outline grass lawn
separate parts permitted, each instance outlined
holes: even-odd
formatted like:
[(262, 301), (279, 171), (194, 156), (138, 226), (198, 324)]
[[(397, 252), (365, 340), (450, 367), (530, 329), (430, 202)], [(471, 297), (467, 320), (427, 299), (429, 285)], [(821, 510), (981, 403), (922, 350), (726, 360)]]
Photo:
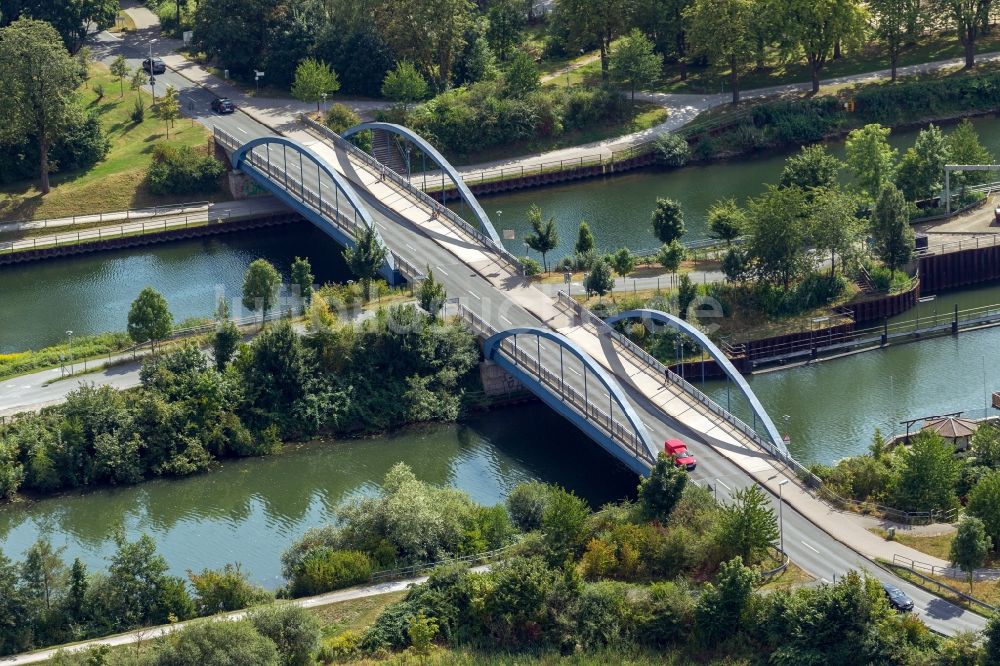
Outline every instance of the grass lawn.
[[(150, 107), (150, 95), (129, 90), (126, 82), (124, 97), (120, 95), (119, 84), (102, 63), (91, 67), (91, 77), (80, 89), (80, 98), (85, 108), (97, 110), (112, 145), (105, 159), (87, 170), (51, 175), (51, 192), (43, 197), (34, 180), (0, 188), (0, 221), (65, 217), (80, 214), (115, 211), (192, 200), (192, 195), (167, 197), (151, 195), (144, 185), (145, 173), (152, 159), (153, 148), (158, 141), (169, 141), (191, 146), (208, 146), (209, 131), (187, 118), (178, 118), (168, 137), (165, 124)], [(146, 105), (146, 116), (142, 123), (134, 124), (130, 117), (137, 94), (142, 94)], [(99, 99), (93, 88), (99, 84), (104, 86), (104, 97)]]
[[(897, 542), (926, 554), (946, 561), (950, 560), (950, 550), (952, 541), (954, 537), (954, 532), (930, 536), (912, 535), (897, 529), (893, 540)], [(985, 567), (990, 568), (1000, 567), (1000, 556), (996, 553), (989, 553)], [(870, 531), (884, 538), (888, 533), (880, 528), (872, 528)]]
[(554, 137), (513, 143), (498, 147), (461, 155), (447, 154), (447, 158), (456, 166), (473, 164), (517, 157), (539, 152), (543, 152), (600, 141), (651, 128), (665, 121), (668, 114), (667, 110), (659, 105), (637, 101), (632, 116), (623, 120), (604, 123), (586, 129), (567, 132)]
[(357, 632), (361, 632), (375, 621), (381, 612), (388, 606), (404, 598), (408, 592), (403, 591), (377, 595), (335, 603), (310, 609), (313, 614), (320, 620), (324, 627), (324, 634), (328, 636), (335, 636), (349, 630)]

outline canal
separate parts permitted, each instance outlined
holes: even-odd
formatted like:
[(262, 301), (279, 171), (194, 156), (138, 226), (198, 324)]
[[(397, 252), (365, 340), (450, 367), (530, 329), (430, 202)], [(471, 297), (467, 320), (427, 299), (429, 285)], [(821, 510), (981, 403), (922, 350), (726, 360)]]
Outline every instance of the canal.
[[(524, 248), (523, 237), (531, 231), (525, 215), (532, 204), (538, 204), (545, 218), (555, 217), (561, 244), (549, 256), (550, 261), (572, 254), (579, 223), (586, 220), (595, 236), (598, 250), (605, 252), (625, 247), (635, 250), (652, 248), (658, 245), (651, 228), (650, 216), (658, 197), (674, 198), (682, 204), (687, 228), (686, 240), (705, 238), (708, 234), (705, 218), (710, 205), (720, 200), (733, 197), (739, 202), (763, 192), (766, 184), (776, 184), (790, 152), (780, 154), (771, 153), (706, 165), (697, 165), (669, 171), (648, 170), (548, 187), (482, 197), (481, 203), (497, 228), (514, 229), (517, 239), (504, 242), (514, 254), (537, 256)], [(1000, 154), (1000, 118), (985, 117), (972, 120), (983, 143), (995, 156)], [(894, 131), (889, 140), (902, 153), (915, 142), (918, 130)], [(829, 141), (830, 151), (840, 159), (844, 159), (844, 141)], [(842, 171), (842, 179), (847, 180), (847, 174)]]
[(539, 403), (475, 415), (462, 424), (418, 426), (382, 437), (298, 445), (275, 457), (228, 462), (210, 473), (178, 480), (155, 480), (132, 487), (67, 495), (0, 507), (0, 551), (16, 558), (41, 535), (46, 535), (58, 546), (66, 546), (65, 557), (80, 557), (91, 567), (102, 567), (114, 547), (113, 534), (120, 529), (131, 539), (145, 532), (153, 536), (175, 575), (238, 560), (254, 580), (272, 589), (280, 585), (280, 553), (309, 528), (332, 522), (335, 507), (341, 502), (376, 492), (385, 473), (399, 460), (409, 465), (420, 480), (461, 488), (482, 504), (500, 503), (517, 483), (535, 479), (559, 484), (586, 498), (593, 507), (634, 495), (637, 478), (560, 417)]

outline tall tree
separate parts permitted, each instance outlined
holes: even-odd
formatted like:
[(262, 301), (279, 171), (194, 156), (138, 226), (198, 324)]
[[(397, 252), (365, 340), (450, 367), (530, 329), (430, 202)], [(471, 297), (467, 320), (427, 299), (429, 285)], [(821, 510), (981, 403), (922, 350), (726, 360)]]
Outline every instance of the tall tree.
[(157, 342), (166, 338), (171, 333), (173, 321), (166, 299), (152, 287), (145, 287), (131, 305), (128, 317), (128, 324), (127, 328), (129, 336), (135, 343), (140, 344), (149, 341), (152, 348), (155, 352)]
[(113, 61), (109, 68), (111, 73), (119, 80), (120, 86), (120, 97), (123, 97), (124, 93), (124, 79), (130, 76), (131, 70), (124, 55), (119, 54)]
[(629, 89), (631, 102), (634, 106), (635, 93), (636, 89), (649, 85), (660, 77), (662, 70), (662, 55), (653, 52), (654, 45), (639, 29), (634, 29), (619, 41), (611, 55), (611, 73), (614, 80)]
[(488, 13), (489, 25), (487, 35), (491, 46), (501, 61), (507, 61), (520, 43), (522, 30), (525, 22), (524, 4), (523, 0), (496, 0), (490, 4)]
[(4, 25), (20, 18), (30, 18), (48, 23), (59, 33), (67, 49), (75, 53), (84, 42), (92, 26), (99, 31), (113, 26), (119, 10), (119, 0), (6, 0), (0, 3), (0, 25)]
[(938, 195), (943, 187), (943, 179), (944, 167), (950, 160), (947, 143), (941, 130), (932, 124), (926, 129), (920, 131), (914, 145), (907, 150), (900, 161), (895, 180), (909, 202), (932, 198)]
[(908, 262), (912, 256), (914, 249), (914, 232), (909, 223), (909, 209), (905, 198), (901, 191), (890, 183), (882, 189), (876, 201), (870, 220), (872, 237), (874, 238), (876, 254), (890, 270), (895, 270)]
[(326, 95), (336, 92), (341, 87), (336, 72), (332, 70), (329, 64), (310, 57), (303, 60), (297, 65), (291, 89), (292, 95), (298, 99), (307, 102), (315, 102), (317, 111), (320, 111), (320, 102)]
[(756, 25), (765, 18), (761, 14), (765, 4), (756, 0), (695, 0), (684, 14), (688, 24), (688, 38), (694, 51), (707, 56), (710, 60), (723, 62), (728, 66), (733, 105), (740, 102), (740, 88), (742, 77), (753, 63), (758, 49)]
[(402, 60), (397, 65), (395, 69), (387, 73), (383, 82), (381, 90), (382, 95), (400, 104), (406, 112), (410, 104), (423, 99), (427, 96), (428, 90), (427, 82), (410, 61)]
[(553, 216), (543, 221), (541, 209), (536, 205), (532, 205), (527, 214), (528, 220), (532, 228), (532, 232), (525, 236), (525, 242), (528, 247), (542, 255), (543, 263), (543, 270), (547, 272), (547, 253), (558, 246), (558, 234)]
[(673, 510), (681, 498), (688, 479), (686, 471), (676, 465), (670, 457), (661, 451), (649, 476), (642, 479), (639, 484), (637, 493), (639, 506), (647, 518), (665, 524)]
[(0, 97), (3, 101), (4, 122), (0, 124), (0, 138), (18, 142), (30, 136), (38, 143), (40, 189), (43, 195), (49, 193), (49, 151), (51, 146), (64, 135), (77, 108), (74, 90), (80, 84), (79, 71), (56, 32), (49, 24), (39, 21), (21, 18), (0, 30)]
[(29, 597), (41, 610), (44, 615), (50, 614), (61, 603), (68, 579), (68, 569), (61, 556), (66, 547), (54, 548), (47, 539), (41, 538), (26, 551), (20, 566), (20, 574), (23, 587)]
[(779, 537), (779, 529), (777, 517), (764, 492), (758, 485), (755, 484), (735, 491), (732, 496), (732, 502), (723, 506), (719, 522), (721, 544), (740, 557), (745, 566), (751, 566), (768, 550)]
[(213, 336), (212, 344), (213, 348), (213, 356), (217, 371), (223, 372), (238, 348), (242, 335), (241, 331), (231, 319), (228, 306), (225, 298), (220, 298), (216, 313), (216, 330)]
[(873, 32), (885, 46), (889, 57), (891, 72), (891, 81), (896, 82), (899, 56), (904, 46), (911, 38), (913, 31), (919, 27), (921, 20), (922, 0), (868, 0), (867, 4), (872, 16)]
[(712, 238), (725, 241), (727, 246), (742, 235), (746, 226), (746, 219), (745, 212), (738, 206), (735, 199), (731, 198), (715, 202), (708, 210), (707, 219), (710, 234)]
[(992, 547), (992, 542), (990, 537), (986, 532), (984, 524), (980, 519), (970, 516), (964, 516), (959, 522), (955, 536), (952, 541), (950, 548), (950, 558), (952, 565), (959, 568), (967, 574), (970, 587), (970, 594), (973, 590), (973, 572), (985, 564), (988, 554)]
[[(973, 124), (966, 118), (946, 137), (949, 160), (955, 164), (977, 165), (990, 164), (994, 163), (994, 158), (988, 149), (983, 146)], [(954, 186), (976, 185), (988, 182), (991, 177), (991, 173), (983, 171), (967, 171), (965, 172), (952, 172), (950, 178)]]
[(797, 278), (810, 267), (811, 263), (806, 247), (806, 242), (809, 236), (809, 219), (808, 200), (804, 191), (797, 187), (779, 188), (770, 186), (764, 194), (750, 200), (747, 213), (749, 238), (747, 243), (746, 256), (749, 271), (761, 279), (768, 281), (777, 281), (787, 289), (793, 279)]
[(428, 265), (427, 275), (426, 279), (422, 281), (418, 293), (418, 298), (421, 308), (430, 313), (432, 317), (436, 318), (444, 304), (447, 297), (447, 293), (444, 285), (436, 281), (434, 277), (433, 272)]
[(983, 477), (969, 493), (966, 509), (967, 513), (982, 520), (986, 531), (990, 537), (995, 550), (1000, 549), (1000, 471), (994, 470)]
[(242, 305), (252, 311), (261, 310), (262, 323), (277, 301), (278, 291), (281, 281), (281, 276), (275, 267), (266, 259), (260, 258), (250, 264), (245, 272), (242, 293)]
[(820, 143), (804, 147), (799, 152), (787, 159), (780, 178), (779, 183), (781, 187), (797, 186), (805, 190), (817, 188), (830, 188), (836, 184), (839, 170), (842, 166), (840, 161), (829, 153), (828, 149)]
[(568, 25), (571, 41), (578, 46), (584, 46), (595, 42), (599, 44), (602, 76), (602, 80), (607, 81), (610, 73), (610, 51), (613, 40), (620, 35), (627, 25), (629, 11), (626, 0), (557, 0), (557, 6)]
[(958, 480), (960, 465), (954, 456), (954, 445), (935, 433), (922, 432), (913, 438), (907, 454), (903, 459), (898, 481), (893, 491), (895, 506), (908, 511), (926, 511), (950, 509), (956, 507), (955, 485)]
[(783, 4), (783, 14), (780, 21), (786, 31), (785, 38), (789, 45), (799, 48), (804, 53), (810, 69), (813, 93), (818, 93), (820, 85), (820, 73), (838, 45), (850, 47), (863, 42), (866, 25), (866, 11), (857, 0), (787, 0)]
[(358, 230), (355, 235), (355, 243), (353, 248), (345, 248), (343, 255), (349, 268), (352, 272), (363, 284), (366, 299), (371, 300), (371, 285), (386, 259), (389, 250), (381, 243), (374, 227), (366, 227), (362, 230)]
[(538, 68), (534, 61), (527, 53), (519, 52), (514, 57), (504, 75), (508, 93), (512, 98), (522, 98), (539, 88), (541, 81)]
[(665, 198), (657, 198), (655, 208), (651, 216), (654, 234), (663, 243), (670, 243), (681, 238), (686, 232), (683, 213), (680, 203), (673, 199)]
[(586, 221), (581, 221), (579, 228), (577, 241), (574, 247), (575, 254), (584, 255), (595, 249), (595, 238)]
[(954, 23), (957, 32), (964, 51), (965, 68), (972, 68), (975, 64), (975, 54), (976, 42), (983, 30), (984, 26), (988, 26), (988, 21), (992, 0), (937, 0), (939, 9), (948, 15)]
[(291, 284), (298, 287), (299, 291), (299, 296), (307, 304), (311, 298), (314, 279), (311, 269), (311, 264), (307, 258), (303, 259), (296, 256), (291, 266)]
[(168, 84), (162, 97), (159, 102), (157, 109), (160, 116), (165, 122), (167, 130), (167, 135), (169, 138), (169, 130), (171, 126), (175, 124), (176, 119), (180, 116), (180, 109), (179, 94), (176, 88), (172, 84)]
[(887, 141), (892, 129), (876, 124), (868, 124), (862, 128), (853, 130), (849, 133), (846, 142), (846, 156), (847, 164), (860, 187), (874, 200), (884, 186), (894, 180), (897, 152)]
[(475, 14), (472, 3), (467, 0), (427, 0), (423, 2), (413, 2), (409, 0), (383, 0), (376, 4), (375, 24), (379, 26), (384, 37), (398, 57), (412, 61), (425, 73), (431, 76), (438, 90), (443, 90), (448, 87), (455, 59), (465, 45), (466, 31)]
[(863, 226), (858, 216), (858, 202), (856, 197), (836, 187), (815, 190), (809, 208), (811, 212), (811, 230), (810, 235), (815, 248), (828, 251), (830, 255), (830, 278), (834, 277), (837, 255), (844, 261), (854, 254), (859, 243)]
[(252, 78), (253, 70), (263, 67), (263, 57), (272, 27), (270, 18), (275, 14), (277, 0), (214, 0), (198, 2), (195, 12), (193, 29), (195, 45), (211, 58), (215, 58), (221, 66), (227, 68), (233, 76), (245, 79)]

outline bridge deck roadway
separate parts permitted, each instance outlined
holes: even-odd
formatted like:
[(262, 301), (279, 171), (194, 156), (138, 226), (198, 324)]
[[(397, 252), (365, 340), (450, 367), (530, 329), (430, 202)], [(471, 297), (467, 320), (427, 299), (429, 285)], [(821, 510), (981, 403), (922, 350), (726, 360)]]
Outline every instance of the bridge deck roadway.
[[(582, 326), (534, 285), (511, 273), (507, 264), (457, 229), (439, 220), (430, 219), (430, 210), (344, 153), (310, 134), (292, 132), (292, 137), (314, 149), (368, 194), (384, 237), (394, 250), (419, 267), (428, 265), (445, 285), (450, 297), (460, 297), (463, 303), (498, 330), (521, 326), (546, 326), (565, 334), (621, 380), (633, 406), (657, 442), (679, 435), (691, 443), (700, 463), (693, 480), (714, 486), (721, 494), (756, 482), (769, 490), (775, 503), (780, 480), (792, 480), (781, 490), (787, 506), (784, 513), (786, 552), (806, 570), (827, 581), (852, 569), (863, 568), (904, 588), (915, 601), (920, 615), (931, 628), (944, 633), (982, 629), (984, 618), (906, 584), (872, 565), (871, 558), (892, 559), (893, 553), (928, 562), (927, 556), (894, 542), (886, 542), (868, 531), (850, 515), (834, 509), (809, 493), (771, 457), (751, 444), (746, 437), (677, 386), (666, 385), (605, 335), (590, 326)], [(553, 342), (524, 343), (537, 349), (548, 368), (559, 368), (559, 349)], [(565, 362), (564, 378), (576, 391), (583, 391), (583, 369)]]

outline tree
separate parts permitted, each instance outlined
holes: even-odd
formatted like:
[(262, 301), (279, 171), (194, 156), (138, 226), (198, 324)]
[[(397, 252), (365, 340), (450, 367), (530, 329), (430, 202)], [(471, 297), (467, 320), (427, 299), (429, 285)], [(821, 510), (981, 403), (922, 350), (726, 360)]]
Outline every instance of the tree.
[(278, 290), (281, 283), (281, 276), (275, 267), (265, 259), (261, 258), (256, 260), (249, 265), (244, 276), (242, 295), (242, 305), (252, 311), (261, 310), (262, 324), (266, 319), (267, 313), (272, 309), (277, 300)]
[(680, 318), (688, 320), (688, 312), (691, 305), (697, 297), (697, 287), (687, 274), (682, 274), (678, 282), (677, 294), (678, 302), (678, 310)]
[(242, 335), (240, 330), (230, 318), (229, 308), (224, 297), (221, 297), (217, 306), (216, 319), (217, 326), (213, 338), (213, 355), (218, 372), (224, 371), (239, 345)]
[(919, 27), (921, 16), (921, 0), (869, 0), (867, 4), (869, 9), (873, 16), (873, 27), (876, 37), (884, 43), (889, 56), (891, 71), (891, 81), (896, 82), (899, 56), (904, 46), (911, 37), (914, 30)]
[(89, 578), (86, 566), (79, 558), (74, 558), (68, 574), (67, 594), (64, 603), (66, 613), (71, 622), (79, 624), (84, 620), (85, 605), (89, 586)]
[(1000, 427), (989, 423), (981, 423), (971, 438), (971, 445), (977, 464), (986, 465), (995, 468), (1000, 467)]
[(804, 146), (798, 153), (787, 159), (779, 181), (781, 187), (797, 186), (805, 190), (833, 187), (837, 182), (837, 175), (842, 165), (836, 157), (832, 156), (823, 144), (815, 144), (810, 146)]
[(657, 255), (657, 260), (661, 266), (672, 273), (676, 273), (680, 266), (686, 254), (686, 247), (676, 239), (669, 243), (663, 244), (660, 248)]
[(404, 111), (408, 109), (409, 104), (423, 99), (427, 96), (428, 90), (427, 82), (410, 61), (402, 60), (397, 65), (395, 69), (386, 74), (381, 90), (382, 95), (402, 105)]
[(61, 595), (65, 592), (68, 579), (68, 570), (61, 556), (66, 547), (54, 548), (48, 540), (41, 538), (28, 548), (20, 565), (20, 575), (23, 588), (30, 600), (41, 608), (39, 615), (49, 615), (61, 602)]
[(523, 10), (524, 0), (496, 0), (490, 4), (488, 15), (489, 23), (487, 34), (490, 44), (501, 61), (507, 61), (521, 41), (521, 34), (525, 21), (525, 15)]
[(649, 476), (642, 479), (638, 487), (638, 503), (647, 519), (666, 524), (672, 511), (682, 497), (688, 478), (686, 471), (677, 466), (671, 458), (663, 452), (659, 452), (656, 462)]
[(313, 666), (316, 662), (315, 653), (319, 646), (321, 625), (319, 619), (307, 609), (290, 603), (274, 603), (252, 609), (247, 613), (247, 618), (257, 631), (275, 644), (285, 666)]
[(448, 87), (456, 55), (460, 54), (466, 42), (466, 36), (476, 14), (470, 0), (435, 0), (428, 2), (413, 2), (409, 0), (385, 0), (378, 15), (380, 32), (398, 58), (415, 62), (422, 71), (433, 77), (436, 88), (442, 91)]
[(955, 486), (959, 476), (960, 466), (954, 455), (954, 447), (950, 442), (936, 434), (924, 431), (912, 438), (907, 454), (903, 457), (898, 479), (892, 493), (896, 507), (908, 511), (938, 511), (952, 509), (956, 506)]
[(779, 528), (777, 518), (764, 492), (758, 485), (754, 484), (734, 491), (731, 503), (722, 507), (720, 516), (718, 537), (720, 546), (740, 557), (745, 566), (750, 566), (766, 553), (767, 549), (779, 538)]
[[(972, 165), (994, 163), (994, 158), (990, 151), (983, 146), (972, 123), (966, 118), (946, 137), (948, 157), (953, 163)], [(951, 172), (951, 179), (952, 187), (983, 184), (991, 178), (989, 172), (975, 171)]]
[(985, 630), (985, 645), (984, 664), (995, 664), (1000, 663), (1000, 613), (995, 613), (990, 617)]
[(426, 279), (422, 281), (418, 293), (418, 297), (421, 308), (428, 312), (434, 317), (439, 313), (445, 302), (447, 295), (444, 285), (436, 281), (433, 275), (433, 272), (428, 265), (427, 275)]
[(630, 90), (631, 102), (634, 106), (635, 89), (649, 85), (659, 78), (662, 71), (663, 61), (662, 55), (655, 53), (653, 44), (640, 30), (636, 28), (618, 42), (611, 56), (611, 74), (613, 79)]
[(611, 268), (606, 259), (603, 258), (596, 262), (593, 268), (587, 275), (584, 281), (584, 287), (588, 294), (597, 294), (602, 297), (613, 290), (614, 286), (614, 281)]
[(707, 213), (707, 220), (711, 238), (725, 241), (728, 247), (736, 239), (741, 236), (746, 225), (746, 217), (744, 212), (738, 205), (734, 199), (731, 198), (715, 202), (709, 209)]
[(621, 248), (610, 256), (610, 263), (612, 267), (619, 276), (624, 277), (631, 273), (635, 270), (636, 262), (636, 258), (628, 248)]
[(741, 79), (753, 62), (758, 49), (756, 26), (765, 19), (761, 15), (766, 3), (753, 0), (695, 0), (684, 14), (688, 24), (688, 38), (694, 52), (708, 56), (710, 60), (723, 62), (728, 66), (733, 105), (739, 104)]
[(858, 0), (786, 0), (782, 5), (783, 14), (779, 20), (786, 32), (785, 38), (789, 44), (796, 46), (805, 54), (811, 73), (813, 93), (818, 93), (820, 85), (819, 74), (838, 46), (849, 47), (862, 43), (864, 37), (866, 18), (866, 12)]
[(532, 58), (526, 53), (522, 51), (515, 55), (504, 77), (509, 95), (514, 98), (522, 98), (538, 89), (540, 85), (540, 76), (537, 66)]
[(697, 603), (695, 615), (697, 627), (703, 641), (706, 645), (718, 639), (738, 635), (745, 623), (745, 619), (753, 597), (753, 590), (758, 578), (757, 573), (743, 563), (736, 557), (722, 564), (715, 583), (708, 583)]
[(954, 22), (960, 41), (963, 46), (965, 59), (965, 69), (975, 66), (975, 47), (976, 41), (985, 27), (988, 26), (989, 16), (992, 0), (937, 0), (941, 11), (948, 14)]
[(124, 79), (130, 76), (131, 70), (124, 55), (119, 54), (112, 62), (109, 68), (112, 75), (113, 75), (119, 80), (120, 86), (120, 97), (123, 97), (124, 93)]
[(31, 648), (31, 628), (26, 619), (31, 617), (30, 605), (25, 593), (19, 584), (18, 566), (0, 551), (0, 654), (11, 654)]
[(408, 626), (407, 633), (414, 651), (418, 656), (423, 657), (427, 656), (430, 652), (433, 640), (438, 632), (438, 623), (432, 618), (427, 618), (422, 611), (412, 617)]
[[(130, 79), (130, 89), (135, 92), (139, 92), (143, 86), (147, 84), (148, 80), (148, 76), (140, 66), (132, 72)], [(136, 97), (141, 104), (141, 95)]]
[(314, 281), (314, 277), (311, 271), (311, 265), (307, 258), (303, 259), (296, 256), (291, 267), (291, 284), (299, 287), (299, 295), (306, 304), (310, 301), (312, 292), (312, 285)]
[(657, 198), (656, 207), (652, 213), (653, 232), (662, 243), (670, 243), (675, 240), (679, 240), (685, 234), (685, 228), (683, 212), (680, 203), (673, 199), (665, 198)]
[(363, 283), (366, 301), (371, 299), (371, 285), (385, 261), (388, 253), (387, 249), (382, 243), (374, 227), (365, 226), (364, 229), (359, 229), (355, 235), (355, 243), (353, 248), (345, 248), (343, 255), (348, 266), (352, 272)]
[(988, 554), (992, 547), (992, 542), (986, 531), (983, 521), (975, 517), (965, 515), (959, 522), (955, 536), (952, 541), (950, 549), (950, 558), (952, 565), (959, 568), (967, 574), (970, 587), (970, 593), (972, 592), (973, 572), (984, 565)]
[(907, 263), (912, 256), (914, 249), (914, 232), (909, 223), (909, 210), (903, 193), (890, 183), (882, 189), (878, 196), (870, 220), (872, 235), (874, 239), (876, 255), (893, 271)]
[(746, 256), (749, 270), (760, 279), (780, 282), (786, 290), (791, 282), (812, 266), (806, 248), (806, 241), (809, 235), (808, 203), (804, 191), (797, 187), (779, 188), (770, 186), (764, 194), (750, 200), (747, 213), (749, 237), (746, 246)]
[(595, 246), (595, 238), (586, 221), (581, 221), (578, 233), (578, 238), (574, 247), (574, 250), (577, 255), (584, 255), (594, 250)]
[(575, 557), (582, 548), (586, 530), (586, 525), (590, 512), (586, 502), (571, 492), (554, 485), (550, 490), (550, 495), (542, 516), (541, 529), (543, 533), (543, 541), (546, 547), (550, 564), (554, 566), (560, 566), (569, 558)]
[(894, 178), (897, 151), (889, 145), (887, 139), (891, 130), (878, 124), (868, 124), (849, 133), (846, 142), (846, 161), (858, 184), (871, 198), (875, 199), (886, 184), (892, 182)]
[(933, 198), (939, 194), (943, 186), (944, 167), (950, 160), (947, 143), (941, 130), (932, 124), (926, 129), (920, 131), (914, 145), (907, 150), (899, 164), (896, 181), (899, 188), (910, 202)]
[(815, 248), (829, 251), (831, 264), (830, 277), (835, 276), (835, 260), (838, 255), (842, 258), (842, 262), (855, 253), (863, 226), (857, 214), (858, 207), (857, 198), (837, 187), (825, 189), (816, 190), (813, 195), (810, 208), (812, 212), (811, 225), (812, 244)]
[(967, 514), (982, 520), (986, 532), (991, 538), (993, 549), (1000, 549), (1000, 471), (995, 470), (984, 476), (973, 488), (969, 494), (966, 509)]
[[(218, 62), (218, 66), (229, 70), (232, 76), (245, 79), (252, 78), (254, 69), (260, 66), (261, 56), (265, 51), (276, 3), (269, 0), (214, 0), (210, 2), (198, 2), (195, 10), (193, 31), (196, 47)], [(290, 67), (297, 59), (287, 63)]]
[(561, 17), (565, 19), (571, 43), (576, 47), (588, 45), (592, 46), (595, 42), (599, 44), (602, 75), (602, 80), (607, 81), (609, 74), (609, 55), (612, 41), (621, 34), (628, 22), (628, 10), (625, 0), (557, 0), (556, 5)]
[(21, 18), (0, 30), (0, 99), (4, 100), (4, 121), (0, 126), (0, 138), (17, 143), (30, 136), (38, 144), (40, 191), (44, 195), (49, 193), (49, 151), (52, 145), (64, 136), (71, 119), (78, 110), (74, 91), (80, 82), (79, 71), (56, 32), (49, 24), (31, 19)]
[(525, 236), (524, 240), (527, 246), (542, 255), (543, 263), (543, 270), (547, 273), (547, 263), (546, 256), (548, 252), (556, 248), (558, 244), (558, 234), (553, 216), (543, 222), (541, 210), (537, 205), (532, 205), (527, 214), (528, 220), (532, 227), (532, 232)]
[(174, 86), (168, 84), (163, 95), (157, 107), (160, 117), (164, 119), (167, 129), (167, 135), (169, 138), (169, 128), (173, 125), (180, 114), (180, 107), (178, 91)]
[(294, 97), (305, 102), (316, 102), (316, 112), (320, 111), (320, 102), (326, 95), (331, 94), (340, 89), (340, 84), (336, 72), (331, 69), (330, 65), (325, 62), (310, 57), (304, 59), (297, 65), (291, 91)]
[(71, 52), (77, 52), (86, 39), (89, 30), (93, 28), (97, 32), (113, 26), (120, 7), (118, 0), (11, 0), (0, 2), (0, 11), (3, 25), (21, 17), (30, 18), (48, 23), (58, 32), (66, 47)]
[(166, 299), (152, 287), (145, 287), (131, 305), (128, 317), (127, 330), (130, 338), (134, 343), (141, 344), (148, 341), (155, 352), (157, 342), (168, 337), (172, 329), (173, 321)]
[(550, 488), (547, 484), (537, 481), (519, 483), (508, 496), (506, 500), (507, 509), (514, 524), (523, 532), (535, 531), (541, 528), (542, 518), (550, 496)]
[[(274, 642), (263, 636), (246, 620), (237, 621), (209, 622), (198, 623), (182, 631), (175, 632), (159, 646), (150, 662), (156, 666), (187, 666), (191, 664), (231, 664), (267, 666), (280, 666), (285, 663), (279, 655)], [(211, 4), (203, 1), (200, 6)]]
[(166, 593), (172, 589), (173, 584), (179, 580), (167, 575), (168, 566), (164, 558), (156, 553), (155, 543), (151, 537), (144, 535), (134, 542), (128, 542), (120, 535), (116, 538), (117, 550), (109, 559), (107, 584), (102, 595), (103, 612), (114, 620), (116, 628), (143, 626), (166, 622), (170, 610)]

